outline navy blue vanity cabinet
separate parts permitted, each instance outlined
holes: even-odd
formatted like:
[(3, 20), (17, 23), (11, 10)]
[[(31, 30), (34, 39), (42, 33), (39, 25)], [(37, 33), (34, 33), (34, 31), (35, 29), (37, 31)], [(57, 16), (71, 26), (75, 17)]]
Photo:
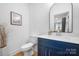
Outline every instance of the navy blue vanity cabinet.
[(79, 44), (70, 43), (61, 41), (52, 40), (44, 38), (38, 38), (38, 56), (79, 56)]

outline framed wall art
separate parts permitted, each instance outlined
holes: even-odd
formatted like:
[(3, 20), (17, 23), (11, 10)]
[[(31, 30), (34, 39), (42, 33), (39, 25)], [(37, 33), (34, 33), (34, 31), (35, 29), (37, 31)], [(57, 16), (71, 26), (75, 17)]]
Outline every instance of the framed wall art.
[(10, 13), (11, 21), (11, 25), (15, 25), (22, 26), (22, 15), (19, 14), (15, 12), (11, 11)]

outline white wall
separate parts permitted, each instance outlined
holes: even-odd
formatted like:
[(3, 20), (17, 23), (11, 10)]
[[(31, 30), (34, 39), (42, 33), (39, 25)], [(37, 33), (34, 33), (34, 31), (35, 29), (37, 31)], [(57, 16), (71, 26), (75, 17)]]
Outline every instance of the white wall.
[(31, 3), (33, 4), (29, 4), (29, 9), (30, 13), (29, 11), (30, 15), (30, 25), (29, 23), (30, 27), (29, 25), (30, 29), (30, 34), (32, 34), (36, 33), (34, 34), (39, 33), (44, 33), (48, 32), (49, 28), (49, 11), (51, 4), (45, 3)]
[(75, 34), (75, 36), (79, 36), (79, 3), (73, 3), (73, 34)]
[[(2, 4), (4, 3), (0, 4), (0, 24), (2, 24), (6, 27), (7, 35), (7, 47), (2, 49), (3, 51), (2, 50), (3, 54), (3, 55), (7, 55), (19, 48), (22, 46), (20, 45), (22, 45), (28, 40), (29, 34), (29, 15), (28, 4), (25, 4), (15, 3), (16, 4), (12, 3), (8, 4), (10, 3)], [(10, 11), (13, 11), (18, 13), (22, 15), (22, 26), (11, 25), (10, 22)]]

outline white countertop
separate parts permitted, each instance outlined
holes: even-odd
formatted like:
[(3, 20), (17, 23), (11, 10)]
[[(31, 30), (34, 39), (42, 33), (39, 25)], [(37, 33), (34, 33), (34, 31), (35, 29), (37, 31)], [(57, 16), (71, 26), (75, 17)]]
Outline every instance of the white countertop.
[(61, 36), (55, 35), (48, 35), (42, 34), (40, 35), (31, 35), (34, 37), (47, 38), (48, 39), (60, 41), (73, 43), (79, 44), (79, 37), (71, 36), (65, 36), (59, 35)]

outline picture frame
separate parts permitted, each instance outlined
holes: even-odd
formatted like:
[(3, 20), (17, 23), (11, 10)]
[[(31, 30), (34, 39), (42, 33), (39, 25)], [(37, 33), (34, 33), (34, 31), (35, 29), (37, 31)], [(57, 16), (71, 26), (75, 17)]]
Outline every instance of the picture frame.
[(22, 26), (22, 15), (19, 14), (13, 11), (11, 11), (10, 14), (11, 21), (11, 25), (15, 25)]

